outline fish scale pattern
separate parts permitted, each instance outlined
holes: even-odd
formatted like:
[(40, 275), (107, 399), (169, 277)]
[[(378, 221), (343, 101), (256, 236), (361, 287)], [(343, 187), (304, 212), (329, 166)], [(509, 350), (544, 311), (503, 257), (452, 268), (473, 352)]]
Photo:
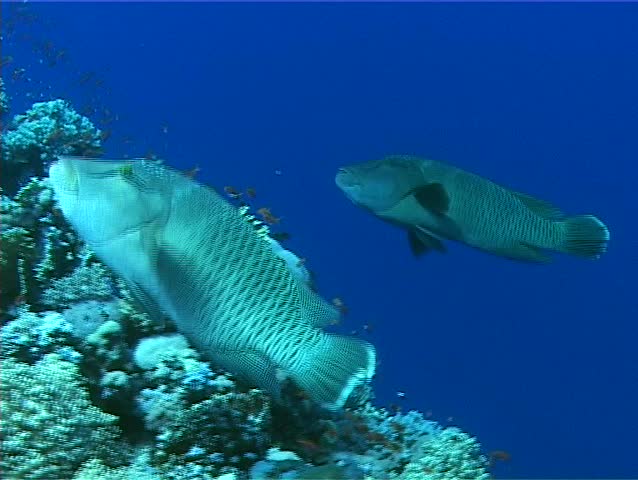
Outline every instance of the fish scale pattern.
[[(192, 279), (185, 283), (194, 282), (206, 286), (207, 296), (197, 295), (192, 288), (180, 301), (184, 309), (197, 313), (195, 321), (206, 325), (205, 334), (200, 336), (201, 341), (217, 351), (262, 351), (264, 355), (283, 367), (293, 369), (300, 366), (302, 351), (319, 345), (322, 332), (312, 326), (328, 323), (338, 314), (312, 291), (293, 277), (283, 260), (272, 254), (272, 249), (238, 213), (236, 209), (206, 187), (189, 185), (190, 196), (179, 196), (184, 200), (180, 205), (197, 205), (211, 214), (197, 220), (201, 224), (192, 231), (210, 231), (206, 238), (195, 235), (189, 238), (180, 235), (170, 242), (193, 246), (184, 250), (198, 253), (185, 259)], [(166, 232), (183, 230), (169, 221)], [(177, 210), (182, 207), (176, 205), (175, 219), (183, 218)], [(209, 225), (213, 218), (216, 225)]]
[(330, 409), (342, 407), (353, 391), (373, 377), (376, 361), (374, 347), (360, 339), (328, 334), (320, 328), (338, 318), (338, 312), (310, 288), (281, 254), (283, 249), (273, 240), (260, 235), (240, 211), (211, 189), (174, 170), (153, 162), (139, 160), (118, 162), (63, 158), (51, 167), (50, 178), (64, 214), (102, 260), (129, 282), (150, 311), (163, 311), (172, 318), (180, 332), (210, 360), (278, 397), (285, 379), (291, 379), (314, 400)]

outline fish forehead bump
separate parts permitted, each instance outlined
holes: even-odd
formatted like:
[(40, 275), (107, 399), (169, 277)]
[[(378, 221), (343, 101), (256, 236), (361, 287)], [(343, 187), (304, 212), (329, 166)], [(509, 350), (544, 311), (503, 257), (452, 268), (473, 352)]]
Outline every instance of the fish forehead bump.
[(361, 179), (368, 177), (379, 177), (392, 178), (396, 180), (408, 179), (413, 180), (422, 175), (421, 167), (424, 160), (417, 157), (402, 155), (392, 155), (382, 158), (349, 165), (341, 168), (339, 173), (343, 172)]
[(153, 189), (142, 190), (136, 183), (139, 178), (144, 180), (144, 172), (135, 169), (136, 161), (111, 161), (95, 159), (68, 157), (62, 157), (49, 168), (50, 181), (53, 188), (55, 197), (62, 212), (66, 218), (87, 242), (96, 244), (111, 240), (139, 228), (144, 224), (160, 217), (166, 206), (161, 194)]
[(399, 156), (391, 156), (350, 165), (340, 168), (335, 179), (336, 183), (355, 204), (376, 212), (388, 209), (400, 202), (402, 198), (423, 181), (423, 176), (420, 165), (420, 159), (415, 157)]

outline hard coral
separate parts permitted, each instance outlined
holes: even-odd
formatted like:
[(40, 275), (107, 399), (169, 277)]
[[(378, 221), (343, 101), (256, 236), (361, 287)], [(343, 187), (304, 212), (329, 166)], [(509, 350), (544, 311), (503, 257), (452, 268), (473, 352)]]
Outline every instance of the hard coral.
[(35, 103), (25, 114), (16, 116), (9, 124), (8, 128), (3, 130), (1, 140), (1, 153), (3, 173), (0, 182), (3, 188), (11, 193), (29, 176), (43, 177), (49, 164), (59, 155), (79, 155), (96, 156), (101, 154), (101, 132), (85, 117), (80, 115), (72, 109), (68, 103), (61, 99), (47, 102)]
[(63, 218), (55, 213), (51, 190), (46, 180), (33, 178), (11, 198), (3, 196), (0, 206), (0, 240), (2, 247), (0, 251), (0, 276), (2, 280), (2, 295), (0, 299), (0, 316), (7, 313), (18, 297), (23, 301), (35, 306), (39, 303), (40, 293), (51, 279), (71, 272), (74, 266), (87, 261), (91, 256)]
[(213, 371), (207, 363), (199, 359), (198, 353), (189, 348), (184, 338), (178, 335), (150, 337), (141, 341), (134, 355), (135, 361), (144, 371), (140, 380), (146, 387), (138, 394), (137, 405), (143, 415), (146, 429), (156, 434), (152, 457), (152, 464), (161, 471), (164, 478), (180, 478), (187, 473), (197, 475), (187, 478), (212, 478), (216, 475), (227, 473), (227, 468), (244, 470), (251, 466), (268, 447), (270, 423), (270, 403), (266, 395), (258, 390), (243, 391), (227, 376)]
[(114, 288), (114, 284), (108, 270), (100, 263), (91, 263), (93, 264), (78, 267), (70, 274), (62, 278), (52, 280), (49, 287), (43, 292), (42, 299), (43, 304), (57, 308), (62, 307), (68, 307), (77, 302), (91, 300), (108, 300), (112, 298), (115, 292)]
[(487, 471), (487, 459), (481, 455), (479, 443), (474, 438), (455, 427), (449, 427), (442, 430), (436, 435), (423, 448), (421, 458), (409, 464), (399, 478), (403, 480), (487, 480), (491, 478)]
[(3, 326), (0, 330), (0, 338), (1, 342), (0, 357), (13, 359), (22, 362), (32, 364), (40, 360), (47, 354), (55, 353), (65, 360), (78, 364), (82, 358), (81, 353), (77, 351), (75, 340), (72, 335), (72, 325), (65, 321), (62, 315), (56, 312), (45, 312), (41, 314), (36, 314), (22, 308), (17, 318)]
[(123, 456), (123, 447), (116, 444), (120, 432), (116, 426), (117, 417), (105, 413), (91, 404), (88, 393), (82, 385), (78, 368), (75, 364), (64, 361), (56, 354), (49, 354), (33, 365), (23, 364), (12, 359), (4, 360), (0, 372), (2, 403), (1, 443), (2, 451), (0, 465), (4, 477), (28, 480), (45, 480), (71, 478), (75, 470), (88, 459), (97, 458), (112, 466), (116, 466)]
[(87, 118), (76, 113), (66, 101), (59, 99), (54, 101), (36, 103), (23, 115), (19, 115), (15, 117), (8, 131), (4, 134), (3, 145), (3, 160), (9, 163), (33, 164), (53, 160), (56, 155), (95, 155), (100, 153), (100, 133)]

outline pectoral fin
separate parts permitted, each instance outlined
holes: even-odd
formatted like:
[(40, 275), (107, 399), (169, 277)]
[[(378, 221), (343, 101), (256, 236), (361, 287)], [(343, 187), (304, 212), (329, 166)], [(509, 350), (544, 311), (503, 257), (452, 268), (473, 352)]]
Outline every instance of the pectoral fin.
[(448, 194), (442, 184), (438, 183), (432, 183), (416, 188), (412, 192), (419, 204), (424, 208), (438, 215), (443, 215), (448, 212), (450, 201)]
[(445, 254), (446, 249), (442, 242), (439, 239), (420, 229), (416, 230), (410, 230), (408, 233), (408, 239), (411, 250), (414, 256), (418, 257), (432, 250), (436, 250)]
[(536, 214), (544, 218), (551, 220), (559, 220), (564, 218), (564, 214), (556, 207), (550, 203), (519, 192), (512, 192), (524, 205)]
[(523, 243), (507, 248), (503, 248), (491, 250), (488, 249), (491, 253), (515, 260), (534, 263), (546, 264), (551, 262), (553, 259), (539, 248), (528, 244)]

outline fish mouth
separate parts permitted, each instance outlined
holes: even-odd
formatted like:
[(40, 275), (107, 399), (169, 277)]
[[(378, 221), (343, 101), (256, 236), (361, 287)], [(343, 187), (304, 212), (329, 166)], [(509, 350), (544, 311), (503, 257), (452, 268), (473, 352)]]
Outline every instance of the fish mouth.
[(355, 204), (360, 203), (356, 200), (360, 197), (361, 186), (360, 182), (356, 181), (355, 176), (351, 172), (344, 168), (340, 168), (335, 178), (335, 183), (341, 190), (348, 199)]
[(343, 190), (357, 186), (357, 183), (352, 173), (345, 168), (339, 168), (335, 178), (336, 185)]

